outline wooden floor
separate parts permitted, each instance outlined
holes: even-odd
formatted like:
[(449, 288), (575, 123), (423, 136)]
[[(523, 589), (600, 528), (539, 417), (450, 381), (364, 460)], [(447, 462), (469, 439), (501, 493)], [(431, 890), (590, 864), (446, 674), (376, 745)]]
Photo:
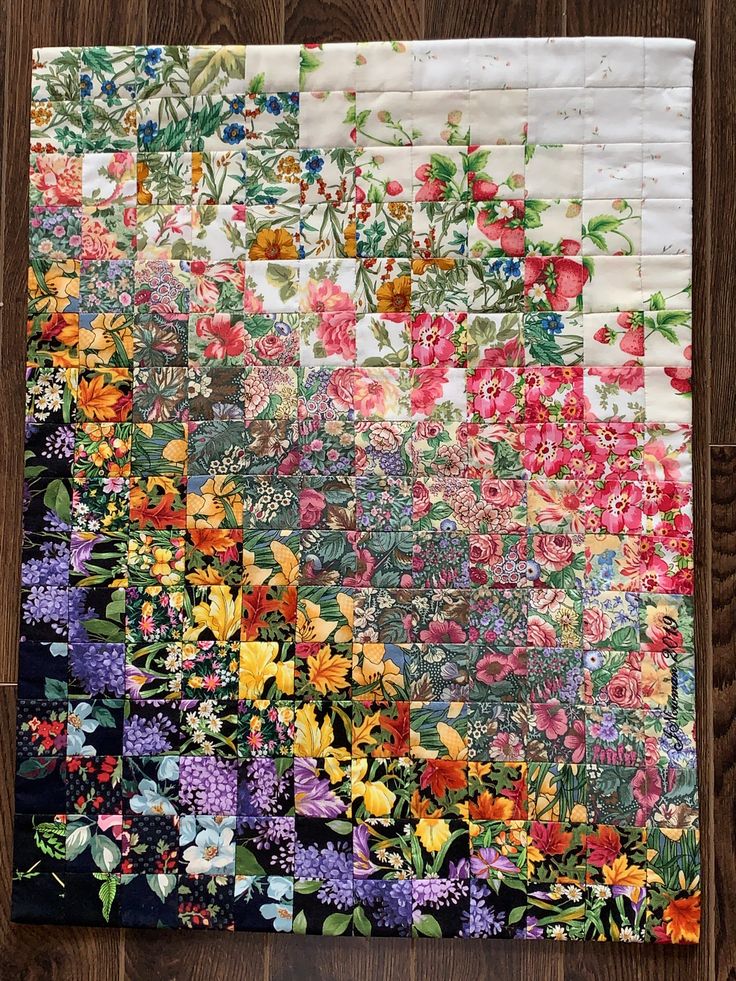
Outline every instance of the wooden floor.
[[(636, 981), (736, 981), (736, 832), (733, 825), (736, 794), (736, 441), (736, 253), (733, 242), (736, 213), (736, 87), (733, 52), (736, 35), (736, 4), (729, 0), (238, 0), (0, 0), (0, 76), (2, 80), (2, 187), (0, 195), (4, 267), (0, 275), (0, 507), (7, 507), (0, 526), (0, 923), (0, 981), (20, 979), (220, 979), (321, 979), (435, 981), (494, 978), (500, 981)], [(600, 35), (676, 35), (696, 39), (695, 138), (696, 440), (699, 739), (703, 845), (704, 935), (699, 947), (532, 943), (340, 939), (19, 926), (8, 924), (12, 814), (13, 739), (20, 534), (24, 309), (27, 220), (25, 211), (30, 47), (144, 43), (276, 43), (463, 36)]]

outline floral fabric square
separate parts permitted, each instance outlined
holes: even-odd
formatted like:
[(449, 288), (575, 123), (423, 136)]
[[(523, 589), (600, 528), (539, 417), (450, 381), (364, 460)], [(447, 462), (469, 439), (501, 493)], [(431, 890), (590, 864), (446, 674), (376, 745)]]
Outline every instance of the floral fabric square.
[(27, 399), (13, 913), (16, 921), (371, 936), (544, 938), (671, 943), (698, 941), (700, 908), (693, 632), (691, 409), (691, 41), (632, 38), (540, 38), (277, 46), (141, 46), (35, 51), (30, 132)]

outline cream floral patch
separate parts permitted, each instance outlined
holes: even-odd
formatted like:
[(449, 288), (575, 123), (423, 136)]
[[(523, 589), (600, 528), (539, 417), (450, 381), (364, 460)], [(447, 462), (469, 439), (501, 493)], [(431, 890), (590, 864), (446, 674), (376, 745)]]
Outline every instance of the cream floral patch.
[(338, 934), (697, 942), (700, 904), (694, 701), (691, 419), (691, 41), (632, 38), (554, 38), (284, 46), (155, 46), (36, 50), (32, 75), (26, 453), (14, 913), (22, 921)]

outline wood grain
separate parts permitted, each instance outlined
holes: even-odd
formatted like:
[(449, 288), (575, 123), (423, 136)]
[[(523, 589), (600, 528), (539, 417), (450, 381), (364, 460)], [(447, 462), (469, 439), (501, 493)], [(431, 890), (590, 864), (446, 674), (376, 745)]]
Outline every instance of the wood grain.
[(272, 937), (269, 947), (268, 981), (291, 981), (301, 973), (306, 973), (311, 981), (331, 981), (344, 978), (356, 981), (376, 981), (382, 979), (401, 981), (410, 981), (412, 941), (396, 938), (383, 938), (375, 951), (370, 950), (371, 942), (364, 938), (346, 938), (342, 944), (337, 938), (325, 944), (322, 937)]
[(713, 126), (711, 143), (714, 162), (709, 188), (709, 197), (718, 206), (714, 216), (711, 272), (708, 287), (712, 308), (711, 314), (713, 359), (712, 364), (712, 439), (715, 444), (732, 444), (736, 442), (736, 359), (734, 355), (734, 338), (736, 334), (736, 310), (729, 300), (724, 284), (735, 281), (736, 273), (736, 253), (727, 241), (728, 230), (736, 225), (736, 194), (733, 189), (736, 172), (736, 86), (733, 82), (733, 39), (736, 34), (736, 5), (730, 0), (713, 0), (712, 21), (714, 25), (711, 60), (712, 94), (708, 114)]
[(304, 2), (300, 0), (286, 0), (284, 15), (284, 39), (286, 43), (316, 43), (320, 41), (387, 40), (394, 38), (421, 37), (424, 26), (424, 3), (395, 3), (343, 2), (339, 0), (325, 0), (321, 2)]
[(160, 931), (152, 930), (125, 930), (124, 957), (121, 964), (122, 977), (133, 979), (155, 978), (191, 981), (226, 978), (230, 981), (253, 981), (267, 978), (267, 946), (263, 935), (209, 931), (170, 931), (162, 938)]
[[(736, 89), (732, 65), (736, 10), (733, 0), (493, 0), (468, 4), (467, 0), (11, 0), (0, 1), (0, 117), (2, 121), (0, 219), (3, 247), (0, 298), (0, 351), (3, 391), (0, 401), (0, 500), (5, 508), (0, 528), (3, 610), (0, 622), (0, 696), (0, 843), (0, 979), (134, 979), (260, 978), (281, 981), (292, 978), (418, 981), (497, 978), (501, 981), (638, 981), (736, 981), (736, 884), (734, 814), (736, 795), (736, 445), (708, 449), (711, 443), (736, 443), (736, 356), (732, 284), (736, 276), (736, 256), (727, 236), (736, 223)], [(665, 35), (697, 39), (694, 160), (696, 375), (697, 608), (699, 741), (703, 843), (704, 934), (699, 948), (577, 944), (336, 939), (170, 932), (43, 928), (8, 924), (12, 810), (13, 732), (19, 566), (25, 282), (27, 227), (25, 195), (30, 46), (120, 43), (271, 43), (426, 37), (556, 35)], [(713, 639), (711, 643), (709, 569), (713, 577)]]
[(9, 8), (3, 20), (3, 40), (0, 46), (2, 61), (2, 127), (0, 215), (3, 249), (0, 282), (0, 357), (4, 393), (0, 403), (0, 501), (9, 502), (0, 525), (0, 554), (3, 572), (2, 593), (7, 598), (0, 622), (0, 682), (16, 681), (17, 672), (18, 612), (10, 598), (18, 595), (20, 575), (21, 516), (20, 505), (22, 489), (23, 437), (25, 310), (28, 224), (26, 194), (23, 183), (27, 181), (27, 160), (23, 160), (28, 139), (29, 89), (19, 81), (28, 71), (30, 55), (30, 39), (31, 21), (30, 10), (20, 7), (11, 15)]
[(444, 0), (425, 0), (425, 37), (429, 38), (554, 36), (562, 33), (564, 0), (488, 0), (484, 3), (448, 3)]
[(197, 0), (186, 3), (178, 2), (148, 3), (148, 26), (146, 40), (164, 44), (189, 43), (193, 37), (198, 43), (217, 44), (243, 43), (256, 44), (272, 44), (281, 42), (283, 35), (283, 0)]
[[(550, 940), (531, 943), (499, 940), (456, 942), (441, 942), (435, 946), (431, 940), (414, 940), (414, 957), (412, 981), (462, 981), (496, 978), (502, 981), (528, 981), (562, 981), (566, 976), (566, 953), (562, 945)], [(586, 948), (593, 946), (586, 943)], [(605, 963), (599, 959), (599, 964)]]
[(714, 930), (716, 938), (716, 976), (719, 981), (733, 981), (736, 977), (736, 922), (733, 915), (733, 898), (736, 893), (736, 832), (734, 818), (736, 811), (736, 634), (734, 630), (736, 619), (736, 454), (736, 446), (712, 448), (711, 453), (711, 501), (713, 636), (713, 744), (711, 757), (714, 770), (713, 806), (716, 816), (717, 837), (714, 875), (717, 900), (714, 911)]

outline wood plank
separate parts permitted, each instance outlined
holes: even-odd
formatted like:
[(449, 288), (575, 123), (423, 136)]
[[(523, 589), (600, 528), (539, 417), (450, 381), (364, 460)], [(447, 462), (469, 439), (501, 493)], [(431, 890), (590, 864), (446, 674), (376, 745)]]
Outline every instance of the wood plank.
[(653, 978), (669, 981), (693, 981), (701, 978), (705, 979), (711, 976), (699, 973), (701, 957), (699, 946), (643, 944), (645, 945), (611, 944), (595, 945), (594, 944), (569, 945), (565, 952), (565, 981), (599, 981), (603, 976), (609, 981), (640, 981), (644, 978)]
[(504, 981), (516, 981), (523, 978), (532, 981), (561, 981), (565, 978), (562, 947), (567, 945), (548, 941), (531, 942), (507, 940), (448, 941), (418, 940), (415, 944), (415, 981), (445, 981), (449, 979), (484, 979), (492, 977)]
[(642, 36), (695, 37), (694, 26), (699, 19), (704, 19), (706, 7), (711, 0), (651, 0), (647, 4), (626, 1), (612, 4), (607, 0), (566, 0), (566, 35), (571, 36)]
[(386, 0), (376, 3), (368, 3), (363, 0), (309, 0), (285, 0), (285, 42), (290, 43), (310, 43), (367, 40), (382, 40), (403, 39), (420, 36), (423, 17), (423, 0), (406, 4), (392, 3)]
[[(712, 539), (713, 683), (713, 741), (711, 749), (714, 768), (713, 809), (717, 817), (717, 834), (715, 843), (715, 968), (714, 977), (719, 981), (733, 981), (736, 970), (736, 923), (733, 916), (733, 898), (736, 892), (736, 826), (733, 821), (736, 810), (736, 635), (734, 628), (736, 619), (736, 447), (715, 447), (711, 452)], [(701, 686), (706, 679), (698, 679)]]
[(730, 0), (713, 0), (712, 95), (708, 108), (712, 129), (709, 140), (713, 161), (709, 185), (705, 190), (713, 203), (714, 219), (709, 225), (711, 237), (711, 275), (707, 285), (712, 305), (711, 335), (712, 355), (712, 441), (716, 444), (736, 443), (736, 314), (729, 295), (728, 285), (736, 280), (736, 253), (733, 247), (731, 231), (736, 223), (736, 195), (733, 190), (736, 179), (736, 87), (733, 70), (733, 39), (736, 34), (736, 5)]
[(4, 519), (0, 524), (0, 561), (3, 569), (2, 592), (7, 599), (4, 614), (0, 619), (0, 682), (16, 681), (17, 673), (18, 604), (20, 575), (21, 524), (25, 339), (25, 317), (28, 235), (27, 198), (30, 47), (31, 16), (28, 4), (9, 5), (2, 25), (4, 36), (0, 49), (3, 58), (2, 155), (2, 192), (0, 196), (0, 221), (3, 243), (0, 300), (0, 362), (3, 368), (3, 396), (0, 400), (0, 499), (5, 503)]
[(215, 3), (207, 0), (167, 0), (164, 2), (151, 2), (148, 6), (148, 34), (145, 41), (168, 44), (195, 43), (204, 44), (274, 44), (281, 43), (283, 38), (283, 0), (219, 0)]
[(564, 0), (490, 0), (484, 3), (447, 2), (443, 0), (426, 0), (424, 38), (556, 36), (563, 33)]
[(259, 981), (266, 978), (266, 936), (258, 934), (205, 931), (172, 930), (165, 933), (155, 930), (125, 930), (125, 956), (123, 977), (131, 979), (156, 978), (174, 978), (178, 981), (193, 981), (204, 978), (226, 978), (230, 981)]
[(379, 938), (372, 940), (361, 938), (335, 938), (274, 936), (269, 947), (269, 959), (266, 977), (269, 981), (289, 981), (304, 974), (306, 964), (309, 981), (329, 981), (346, 978), (356, 981), (410, 981), (411, 941), (397, 938)]
[[(131, 0), (103, 0), (99, 3), (82, 0), (82, 2), (62, 5), (59, 19), (52, 13), (57, 30), (53, 40), (34, 40), (34, 44), (73, 45), (115, 45), (141, 43), (146, 31), (146, 4), (137, 3)], [(46, 11), (48, 0), (43, 0), (42, 4), (34, 4)]]

